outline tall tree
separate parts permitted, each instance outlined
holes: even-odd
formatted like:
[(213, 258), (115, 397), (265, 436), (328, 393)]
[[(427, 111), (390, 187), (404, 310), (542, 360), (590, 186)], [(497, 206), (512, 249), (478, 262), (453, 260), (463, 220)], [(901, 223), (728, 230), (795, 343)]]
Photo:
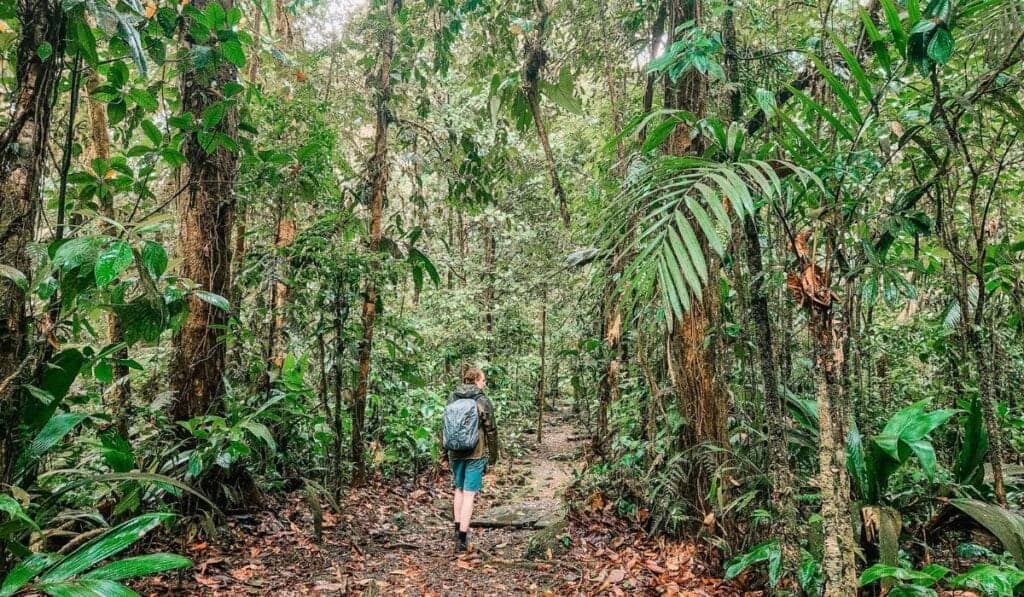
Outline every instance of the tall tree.
[(29, 322), (26, 310), (26, 288), (14, 278), (22, 278), (32, 268), (26, 248), (34, 236), (37, 216), (40, 206), (40, 186), (46, 155), (56, 88), (64, 55), (66, 21), (60, 0), (18, 0), (16, 9), (21, 31), (17, 52), (16, 85), (10, 119), (0, 136), (0, 265), (17, 270), (0, 276), (0, 484), (8, 483), (18, 448), (18, 421), (22, 408), (20, 386), (21, 379), (30, 369), (27, 357), (31, 349), (27, 335)]
[[(370, 206), (369, 223), (370, 237), (369, 242), (371, 255), (376, 259), (381, 249), (383, 210), (386, 197), (390, 171), (388, 152), (388, 133), (390, 118), (392, 61), (394, 56), (394, 16), (396, 5), (395, 0), (385, 0), (384, 18), (380, 30), (378, 68), (373, 85), (375, 120), (374, 150), (367, 167)], [(371, 275), (367, 277), (362, 315), (363, 336), (359, 345), (357, 383), (352, 399), (352, 441), (351, 448), (354, 467), (353, 484), (358, 486), (364, 483), (366, 478), (366, 467), (363, 440), (363, 430), (370, 375), (374, 329), (377, 312), (378, 292), (376, 282)]]
[[(182, 148), (188, 162), (181, 175), (184, 188), (178, 200), (179, 244), (182, 260), (182, 275), (190, 279), (203, 291), (226, 297), (230, 292), (231, 249), (230, 244), (236, 201), (234, 186), (238, 168), (238, 154), (222, 143), (210, 144), (210, 138), (237, 140), (239, 115), (235, 100), (224, 98), (224, 86), (237, 82), (238, 68), (228, 60), (218, 59), (212, 64), (206, 65), (193, 62), (181, 74), (182, 113), (190, 116), (209, 130), (188, 133)], [(225, 331), (228, 320), (228, 312), (193, 294), (188, 299), (189, 312), (183, 327), (174, 339), (175, 353), (170, 368), (170, 387), (175, 395), (170, 414), (177, 420), (183, 420), (220, 410), (224, 390), (223, 376), (226, 358)], [(233, 0), (193, 0), (191, 7), (204, 12), (208, 6), (218, 2), (226, 12), (232, 8)], [(187, 26), (186, 45), (192, 47), (206, 42), (191, 37), (196, 30)], [(186, 24), (193, 19), (186, 15)]]
[[(705, 241), (701, 242), (706, 259), (709, 264), (708, 285), (700, 299), (695, 299), (690, 309), (680, 318), (675, 319), (667, 343), (668, 368), (680, 406), (680, 411), (688, 417), (682, 440), (684, 446), (695, 447), (710, 444), (727, 446), (727, 410), (726, 395), (721, 381), (716, 374), (715, 343), (708, 341), (719, 314), (717, 283), (718, 269)], [(708, 98), (707, 77), (691, 67), (674, 80), (666, 76), (665, 91), (665, 108), (687, 111), (699, 118), (705, 115)], [(668, 0), (666, 10), (668, 24), (667, 31), (673, 43), (688, 34), (686, 23), (699, 28), (704, 22), (703, 0)], [(693, 136), (691, 126), (676, 126), (666, 142), (666, 150), (670, 155), (681, 156), (701, 152), (703, 148), (700, 136)], [(693, 485), (693, 498), (704, 505), (710, 484), (710, 473), (703, 470)]]

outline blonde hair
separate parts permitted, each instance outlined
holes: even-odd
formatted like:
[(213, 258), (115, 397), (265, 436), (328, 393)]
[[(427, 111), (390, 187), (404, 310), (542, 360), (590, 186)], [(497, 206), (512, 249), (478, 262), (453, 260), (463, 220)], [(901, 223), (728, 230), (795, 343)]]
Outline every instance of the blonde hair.
[(477, 367), (465, 367), (462, 373), (462, 381), (466, 384), (473, 384), (484, 377), (483, 371)]

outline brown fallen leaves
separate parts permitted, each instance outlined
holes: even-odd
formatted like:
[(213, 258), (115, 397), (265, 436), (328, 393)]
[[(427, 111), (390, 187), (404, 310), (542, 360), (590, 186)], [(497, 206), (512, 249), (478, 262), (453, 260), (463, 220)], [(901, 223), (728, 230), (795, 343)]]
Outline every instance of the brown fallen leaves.
[(635, 521), (626, 521), (613, 515), (613, 503), (599, 495), (590, 495), (585, 501), (585, 511), (574, 516), (570, 529), (573, 548), (562, 561), (572, 562), (582, 574), (568, 574), (567, 581), (559, 587), (558, 594), (597, 594), (628, 595), (635, 594), (732, 596), (745, 594), (738, 586), (724, 582), (710, 570), (717, 568), (715, 556), (702, 545), (649, 537), (638, 528)]

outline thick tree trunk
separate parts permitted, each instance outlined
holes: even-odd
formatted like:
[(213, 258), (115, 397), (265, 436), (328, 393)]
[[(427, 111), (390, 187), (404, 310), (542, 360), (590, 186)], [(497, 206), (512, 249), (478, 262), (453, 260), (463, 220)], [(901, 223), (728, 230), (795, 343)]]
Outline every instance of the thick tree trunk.
[(539, 84), (542, 71), (547, 61), (548, 57), (544, 49), (544, 41), (549, 13), (543, 0), (535, 0), (538, 16), (533, 35), (527, 38), (524, 50), (525, 57), (523, 90), (530, 108), (540, 142), (545, 154), (546, 162), (554, 193), (559, 203), (560, 214), (564, 226), (568, 230), (570, 223), (567, 195), (562, 185), (541, 110)]
[[(701, 300), (696, 300), (683, 317), (674, 321), (667, 344), (666, 354), (669, 373), (675, 389), (680, 412), (689, 419), (680, 440), (685, 447), (711, 446), (726, 447), (728, 443), (726, 393), (717, 375), (715, 342), (708, 342), (708, 337), (713, 334), (719, 311), (717, 283), (718, 272), (717, 263), (705, 245), (711, 283), (706, 289)], [(666, 78), (665, 107), (685, 110), (701, 118), (706, 111), (707, 94), (707, 79), (696, 70), (690, 70), (673, 82)], [(699, 25), (703, 22), (703, 8), (701, 0), (670, 0), (667, 4), (668, 32), (677, 32), (678, 26), (691, 21)], [(700, 138), (692, 139), (690, 127), (678, 126), (667, 140), (666, 151), (672, 155), (687, 155), (702, 151)], [(712, 471), (702, 469), (690, 487), (692, 500), (706, 511), (711, 507), (707, 502)]]
[[(31, 271), (31, 261), (26, 249), (34, 236), (37, 215), (40, 208), (39, 188), (45, 161), (54, 99), (65, 48), (65, 20), (60, 0), (18, 0), (17, 14), (22, 30), (17, 52), (16, 83), (10, 120), (0, 135), (0, 264), (15, 268), (27, 276)], [(25, 291), (6, 276), (0, 276), (0, 408), (0, 486), (9, 482), (19, 447), (17, 432), (18, 422), (23, 406), (20, 386), (24, 376), (33, 369), (24, 363), (30, 350)], [(54, 50), (46, 60), (40, 58), (38, 49), (46, 43)]]
[[(208, 154), (195, 133), (186, 136), (183, 150), (188, 162), (182, 174), (186, 188), (178, 201), (179, 229), (179, 248), (182, 259), (182, 275), (196, 283), (203, 290), (225, 297), (230, 294), (231, 236), (235, 205), (234, 183), (238, 167), (238, 156), (223, 146)], [(170, 415), (177, 421), (220, 411), (224, 389), (223, 377), (226, 361), (225, 329), (229, 318), (226, 312), (192, 295), (188, 298), (189, 312), (181, 331), (174, 338), (175, 352), (171, 365), (169, 385), (175, 396)], [(201, 123), (205, 111), (211, 106), (224, 101), (220, 91), (225, 84), (237, 81), (237, 69), (225, 60), (206, 72), (195, 69), (185, 70), (181, 76), (182, 111)], [(237, 139), (238, 108), (231, 104), (214, 131)], [(232, 7), (233, 0), (193, 0), (192, 5), (201, 11), (214, 2), (219, 2), (226, 10)]]
[[(374, 151), (368, 166), (370, 189), (370, 253), (375, 260), (379, 255), (382, 235), (383, 208), (386, 196), (389, 176), (388, 143), (388, 130), (390, 121), (391, 67), (394, 51), (394, 37), (393, 24), (395, 4), (389, 0), (385, 4), (386, 22), (381, 35), (380, 55), (375, 90), (376, 117)], [(351, 454), (354, 467), (352, 483), (356, 486), (364, 485), (366, 478), (366, 467), (362, 437), (371, 368), (372, 348), (378, 296), (375, 279), (367, 278), (365, 297), (362, 314), (363, 337), (359, 346), (359, 364), (357, 382), (352, 402), (352, 423)]]

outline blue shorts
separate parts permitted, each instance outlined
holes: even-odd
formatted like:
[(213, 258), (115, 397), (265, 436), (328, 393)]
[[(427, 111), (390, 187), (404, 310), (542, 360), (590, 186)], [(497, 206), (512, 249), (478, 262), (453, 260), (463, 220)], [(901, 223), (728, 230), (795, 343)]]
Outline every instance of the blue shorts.
[(453, 477), (453, 484), (454, 488), (466, 491), (475, 492), (479, 492), (482, 488), (482, 480), (488, 458), (480, 458), (478, 459), (450, 460)]

